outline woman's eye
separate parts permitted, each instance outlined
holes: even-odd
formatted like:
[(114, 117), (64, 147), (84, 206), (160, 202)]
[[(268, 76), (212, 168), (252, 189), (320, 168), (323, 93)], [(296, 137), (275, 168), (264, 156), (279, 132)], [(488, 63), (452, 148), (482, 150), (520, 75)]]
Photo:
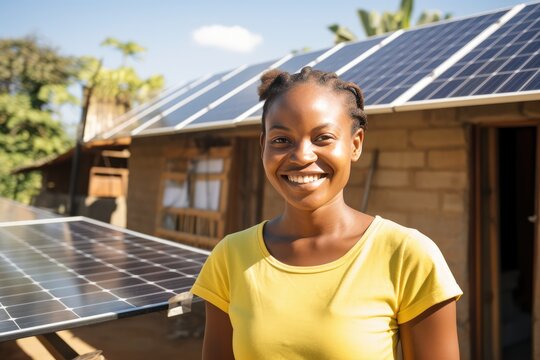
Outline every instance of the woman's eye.
[(274, 144), (284, 144), (288, 143), (288, 139), (284, 137), (277, 137), (279, 138), (275, 138), (270, 141)]
[(316, 138), (316, 141), (322, 141), (322, 142), (331, 140), (334, 138), (330, 135), (326, 134), (322, 135), (321, 135)]

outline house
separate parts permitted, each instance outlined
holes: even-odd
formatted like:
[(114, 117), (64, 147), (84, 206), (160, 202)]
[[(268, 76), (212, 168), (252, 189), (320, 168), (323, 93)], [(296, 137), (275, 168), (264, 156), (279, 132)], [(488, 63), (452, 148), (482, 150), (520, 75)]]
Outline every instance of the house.
[(321, 50), (273, 60), (203, 77), (165, 94), (151, 104), (126, 116), (119, 125), (98, 136), (92, 141), (131, 137), (127, 207), (127, 228), (207, 248), (216, 244), (224, 234), (244, 228), (279, 213), (283, 202), (265, 179), (259, 160), (260, 107), (255, 91), (261, 72), (276, 67), (293, 73), (306, 65), (326, 71), (334, 71), (346, 80), (357, 82), (365, 91), (369, 126), (361, 160), (354, 165), (345, 196), (350, 205), (421, 230), (439, 245), (464, 293), (458, 304), (458, 324), (462, 358), (467, 359), (540, 358), (540, 258), (538, 209), (540, 201), (540, 3), (536, 2), (483, 14), (420, 27)]
[[(75, 194), (76, 214), (93, 218), (120, 226), (126, 226), (126, 201), (128, 186), (128, 161), (130, 154), (128, 149), (130, 138), (107, 140), (108, 141), (97, 140), (82, 146), (79, 156), (79, 169)], [(50, 210), (58, 214), (67, 215), (69, 206), (70, 178), (73, 156), (76, 149), (72, 148), (61, 155), (44, 158), (29, 165), (13, 169), (14, 174), (38, 171), (42, 174), (42, 184), (39, 194), (33, 198), (32, 202), (34, 206)]]

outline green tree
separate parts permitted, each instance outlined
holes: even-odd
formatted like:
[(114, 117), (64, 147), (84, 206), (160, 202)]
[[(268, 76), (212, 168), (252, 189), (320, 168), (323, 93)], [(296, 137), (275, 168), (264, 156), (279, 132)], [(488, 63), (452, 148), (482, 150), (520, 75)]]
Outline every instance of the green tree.
[[(396, 12), (384, 11), (381, 15), (376, 11), (368, 11), (364, 9), (358, 9), (357, 14), (366, 36), (372, 36), (382, 34), (400, 29), (406, 29), (410, 27), (414, 1), (412, 0), (402, 0), (399, 8)], [(327, 27), (335, 36), (335, 43), (349, 41), (353, 41), (357, 39), (356, 35), (347, 28), (338, 24), (333, 24)], [(442, 19), (449, 19), (452, 15), (448, 13), (442, 16), (440, 11), (435, 10), (433, 11), (424, 11), (422, 12), (416, 25), (440, 21)]]
[(76, 101), (74, 97), (68, 93), (67, 88), (73, 82), (78, 71), (78, 63), (76, 58), (62, 55), (56, 49), (40, 43), (34, 36), (17, 39), (0, 39), (0, 196), (13, 197), (24, 202), (29, 202), (32, 195), (38, 191), (40, 184), (40, 177), (36, 174), (12, 175), (11, 171), (16, 167), (27, 165), (38, 159), (54, 155), (66, 150), (70, 144), (61, 124), (54, 116), (54, 104)]
[(102, 46), (111, 46), (121, 52), (123, 58), (122, 65), (116, 68), (108, 68), (100, 65), (101, 61), (91, 56), (87, 56), (80, 58), (80, 71), (78, 76), (84, 87), (94, 86), (91, 102), (112, 103), (122, 107), (123, 111), (127, 111), (132, 107), (148, 100), (157, 94), (164, 87), (164, 79), (162, 75), (153, 75), (145, 79), (140, 77), (134, 68), (126, 65), (129, 58), (137, 58), (142, 52), (147, 51), (143, 47), (131, 41), (123, 42), (113, 38), (107, 38), (102, 42)]
[(0, 39), (0, 94), (24, 94), (28, 96), (33, 109), (43, 110), (48, 104), (51, 96), (56, 92), (67, 94), (67, 87), (75, 77), (79, 70), (77, 58), (60, 55), (58, 50), (40, 43), (35, 37), (28, 37), (17, 39)]
[(50, 112), (33, 108), (30, 96), (26, 94), (13, 94), (2, 93), (0, 97), (0, 165), (0, 196), (13, 198), (29, 204), (32, 196), (39, 191), (41, 177), (35, 173), (20, 175), (12, 175), (11, 172), (14, 168), (30, 164), (36, 160), (55, 155), (65, 151), (71, 144), (62, 127), (61, 123), (53, 118)]

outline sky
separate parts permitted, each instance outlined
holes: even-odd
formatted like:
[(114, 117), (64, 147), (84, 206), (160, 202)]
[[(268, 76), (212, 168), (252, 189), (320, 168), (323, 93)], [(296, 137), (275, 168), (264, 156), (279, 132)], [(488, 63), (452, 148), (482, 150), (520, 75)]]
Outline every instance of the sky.
[[(207, 74), (233, 69), (244, 64), (252, 64), (282, 57), (291, 51), (307, 48), (316, 50), (333, 46), (333, 36), (327, 28), (329, 24), (338, 23), (349, 28), (361, 39), (365, 37), (356, 13), (359, 8), (381, 11), (398, 9), (400, 0), (366, 0), (362, 1), (328, 0), (270, 0), (264, 1), (224, 0), (220, 1), (198, 0), (193, 1), (167, 0), (0, 0), (0, 38), (12, 38), (35, 35), (45, 44), (55, 47), (64, 55), (91, 55), (103, 59), (105, 66), (114, 67), (120, 65), (121, 57), (113, 49), (99, 46), (106, 37), (113, 37), (123, 41), (134, 41), (147, 49), (140, 60), (129, 63), (144, 77), (156, 74), (164, 75), (167, 87), (174, 86)], [(457, 18), (513, 6), (522, 2), (515, 0), (416, 0), (414, 5), (413, 24), (417, 19), (422, 10), (440, 10)]]

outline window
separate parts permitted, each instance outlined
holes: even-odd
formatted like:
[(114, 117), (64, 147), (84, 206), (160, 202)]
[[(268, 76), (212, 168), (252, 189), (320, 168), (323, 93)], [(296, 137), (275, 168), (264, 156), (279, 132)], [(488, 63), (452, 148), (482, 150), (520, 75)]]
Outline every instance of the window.
[(228, 184), (227, 180), (230, 160), (230, 147), (214, 147), (203, 153), (199, 149), (176, 150), (177, 154), (172, 154), (166, 157), (164, 170), (161, 181), (160, 198), (158, 206), (157, 229), (157, 235), (169, 238), (193, 245), (204, 247), (212, 247), (224, 236), (224, 220), (227, 203)]

